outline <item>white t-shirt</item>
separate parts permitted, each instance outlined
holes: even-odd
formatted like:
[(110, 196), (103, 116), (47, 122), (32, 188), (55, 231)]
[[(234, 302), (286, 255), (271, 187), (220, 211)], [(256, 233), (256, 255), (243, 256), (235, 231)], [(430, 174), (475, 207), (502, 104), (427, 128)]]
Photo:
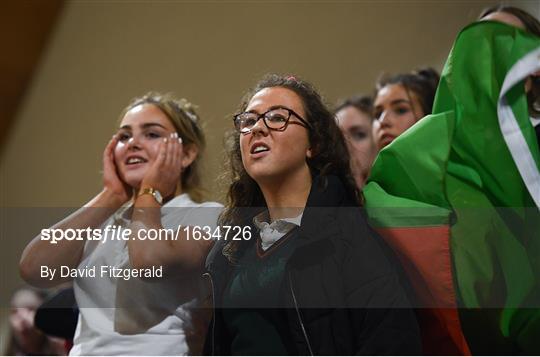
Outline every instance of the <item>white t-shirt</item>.
[[(201, 333), (192, 316), (193, 310), (208, 293), (201, 276), (195, 276), (187, 278), (158, 278), (153, 281), (145, 281), (135, 277), (128, 279), (100, 275), (101, 265), (125, 269), (130, 268), (127, 241), (107, 239), (105, 243), (98, 241), (87, 241), (78, 269), (96, 267), (96, 277), (75, 277), (74, 282), (75, 295), (80, 312), (71, 355), (183, 355), (192, 354), (189, 343), (193, 338), (201, 340)], [(186, 193), (175, 197), (161, 208), (161, 221), (164, 228), (177, 230), (179, 226), (207, 226), (215, 228), (222, 206), (216, 202), (194, 203)], [(130, 206), (119, 210), (102, 225), (101, 229), (108, 225), (127, 227), (129, 223), (127, 216)]]

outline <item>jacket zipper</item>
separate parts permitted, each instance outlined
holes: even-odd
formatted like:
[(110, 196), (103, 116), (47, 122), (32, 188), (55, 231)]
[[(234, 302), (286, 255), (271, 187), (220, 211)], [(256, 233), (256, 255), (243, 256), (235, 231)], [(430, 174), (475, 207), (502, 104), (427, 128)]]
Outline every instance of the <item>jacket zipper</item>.
[(292, 295), (295, 308), (302, 331), (308, 347), (311, 356), (315, 356), (314, 355), (307, 333), (300, 314), (297, 302), (292, 283), (292, 279), (290, 271), (288, 273), (290, 290)]
[(209, 274), (208, 272), (203, 274), (203, 276), (208, 276), (210, 282), (212, 293), (212, 309), (213, 313), (212, 320), (212, 330), (211, 334), (212, 342), (211, 341), (212, 347), (212, 355), (215, 355), (215, 330), (216, 318), (215, 297), (215, 291), (214, 286), (213, 279), (210, 273)]

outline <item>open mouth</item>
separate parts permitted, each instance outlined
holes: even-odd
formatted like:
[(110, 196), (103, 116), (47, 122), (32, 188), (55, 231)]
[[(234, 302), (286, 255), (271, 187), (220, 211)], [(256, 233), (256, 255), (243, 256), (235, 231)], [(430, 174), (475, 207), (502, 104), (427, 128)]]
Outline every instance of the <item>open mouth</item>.
[(251, 148), (250, 153), (252, 154), (256, 154), (264, 152), (270, 151), (270, 148), (266, 145), (262, 143), (255, 143)]
[(380, 143), (385, 146), (392, 142), (395, 138), (395, 136), (389, 134), (385, 134), (381, 136)]
[(125, 163), (127, 165), (134, 165), (144, 163), (148, 162), (147, 161), (147, 160), (141, 157), (137, 156), (130, 156), (132, 157), (128, 157)]

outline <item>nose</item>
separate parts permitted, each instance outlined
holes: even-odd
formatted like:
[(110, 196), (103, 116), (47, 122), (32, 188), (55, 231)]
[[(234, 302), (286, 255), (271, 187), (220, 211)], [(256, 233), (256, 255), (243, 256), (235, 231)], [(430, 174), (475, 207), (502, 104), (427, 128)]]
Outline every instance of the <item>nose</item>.
[(257, 121), (253, 127), (252, 127), (250, 132), (254, 135), (259, 135), (257, 134), (265, 135), (268, 133), (268, 129), (265, 124), (263, 118), (261, 118), (261, 119)]
[(382, 112), (382, 113), (377, 120), (379, 121), (380, 127), (390, 127), (391, 125), (391, 120), (389, 112), (386, 110)]
[(135, 136), (131, 136), (133, 137), (130, 137), (127, 143), (128, 147), (128, 149), (132, 150), (136, 150), (140, 149), (140, 144), (138, 140)]

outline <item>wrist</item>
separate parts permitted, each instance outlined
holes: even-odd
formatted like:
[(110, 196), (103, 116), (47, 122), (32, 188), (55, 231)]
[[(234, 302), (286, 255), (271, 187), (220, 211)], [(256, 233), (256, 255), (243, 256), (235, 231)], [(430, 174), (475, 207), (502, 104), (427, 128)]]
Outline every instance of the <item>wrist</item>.
[(105, 187), (98, 195), (96, 201), (100, 203), (104, 207), (110, 207), (116, 209), (120, 208), (124, 204), (129, 200), (129, 197), (113, 192)]
[(149, 182), (142, 181), (139, 188), (135, 190), (135, 198), (144, 190), (150, 189), (159, 191), (164, 201), (165, 202), (172, 197), (178, 195), (181, 190), (181, 186), (179, 183), (171, 185), (164, 184), (160, 184)]
[(149, 187), (147, 186), (141, 185), (141, 187), (136, 193), (136, 199), (142, 196), (147, 196), (152, 198), (155, 202), (161, 206), (163, 205), (163, 196), (160, 190), (157, 189), (153, 187)]

